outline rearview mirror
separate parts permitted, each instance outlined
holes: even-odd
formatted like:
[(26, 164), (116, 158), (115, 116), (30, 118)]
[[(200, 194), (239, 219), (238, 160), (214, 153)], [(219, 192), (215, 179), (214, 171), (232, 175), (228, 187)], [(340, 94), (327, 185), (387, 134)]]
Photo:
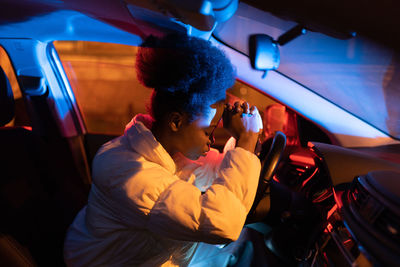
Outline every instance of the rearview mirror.
[(257, 70), (273, 70), (279, 67), (280, 60), (280, 56), (278, 44), (270, 36), (263, 34), (253, 34), (255, 35), (250, 35), (249, 40), (249, 55), (252, 67)]

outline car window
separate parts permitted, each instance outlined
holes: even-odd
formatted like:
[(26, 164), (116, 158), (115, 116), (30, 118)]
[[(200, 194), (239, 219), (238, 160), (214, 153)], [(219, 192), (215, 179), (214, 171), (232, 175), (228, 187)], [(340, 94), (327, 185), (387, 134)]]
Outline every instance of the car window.
[(19, 85), (12, 63), (7, 53), (4, 48), (0, 46), (0, 66), (3, 70), (5, 74), (12, 89), (14, 98), (15, 106), (15, 113), (14, 118), (5, 126), (25, 126), (30, 127), (31, 123), (28, 114), (22, 92)]
[[(400, 56), (392, 49), (360, 36), (346, 40), (341, 40), (316, 32), (309, 31), (305, 34), (280, 47), (280, 65), (277, 71), (307, 88), (380, 130), (393, 137), (399, 139), (400, 135), (399, 119), (400, 115), (400, 107), (398, 103), (400, 99), (399, 84)], [(242, 8), (231, 19), (218, 25), (213, 34), (218, 40), (244, 54), (248, 55), (248, 36), (252, 34), (267, 34), (276, 40), (283, 34), (296, 25), (294, 22), (276, 17), (269, 13), (257, 10), (241, 2)]]
[[(141, 85), (137, 79), (135, 68), (135, 58), (138, 47), (116, 44), (79, 41), (56, 41), (54, 44), (75, 95), (77, 102), (85, 123), (88, 133), (96, 133), (114, 135), (122, 134), (125, 126), (135, 114), (147, 112), (146, 107), (152, 90)], [(245, 100), (257, 107), (263, 117), (268, 107), (278, 104), (264, 93), (238, 80), (227, 92), (227, 100), (231, 103), (240, 100)], [(216, 141), (216, 147), (221, 147), (230, 136), (220, 126), (215, 133)], [(277, 123), (275, 120), (266, 123)], [(264, 128), (272, 128), (264, 124)], [(275, 127), (277, 131), (283, 129)]]
[(146, 112), (146, 104), (151, 91), (140, 84), (136, 78), (135, 63), (135, 57), (138, 47), (117, 44), (79, 41), (55, 41), (54, 45), (57, 51), (71, 86), (73, 90), (87, 130), (90, 133), (97, 133), (113, 135), (120, 135), (123, 131), (125, 126), (131, 119), (134, 114)]

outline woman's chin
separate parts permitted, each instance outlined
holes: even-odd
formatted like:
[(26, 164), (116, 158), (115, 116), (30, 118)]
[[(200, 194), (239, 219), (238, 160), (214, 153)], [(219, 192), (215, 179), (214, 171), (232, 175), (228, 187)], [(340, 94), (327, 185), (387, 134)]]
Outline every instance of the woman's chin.
[(201, 153), (197, 154), (194, 154), (186, 155), (187, 158), (191, 160), (197, 160), (201, 157), (205, 157), (207, 155), (208, 151), (206, 152)]
[(192, 160), (197, 160), (201, 157), (203, 157), (207, 156), (208, 152), (210, 151), (210, 147), (207, 147), (201, 150), (199, 150), (196, 152), (192, 151), (191, 153), (189, 152), (190, 153), (185, 153), (184, 156), (189, 159)]
[(197, 160), (201, 157), (205, 155), (203, 154), (199, 154), (201, 155), (192, 155), (188, 158), (191, 160)]

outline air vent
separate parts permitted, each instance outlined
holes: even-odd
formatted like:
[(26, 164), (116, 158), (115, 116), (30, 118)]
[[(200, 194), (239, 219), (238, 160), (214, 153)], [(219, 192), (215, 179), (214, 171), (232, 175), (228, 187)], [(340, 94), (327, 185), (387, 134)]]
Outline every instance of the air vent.
[(374, 225), (378, 230), (379, 231), (383, 233), (399, 245), (400, 245), (400, 218), (395, 215), (388, 210), (384, 210), (381, 214), (376, 220)]
[(364, 177), (354, 180), (350, 193), (350, 200), (351, 204), (364, 221), (373, 227), (376, 232), (385, 236), (400, 246), (400, 217), (381, 201), (383, 200), (378, 196), (382, 193), (375, 192), (374, 188), (369, 186)]
[(366, 204), (369, 198), (370, 197), (368, 193), (365, 189), (360, 183), (356, 182), (352, 191), (351, 190), (351, 195), (353, 199), (355, 205), (359, 208), (360, 208)]
[(378, 217), (380, 216), (384, 209), (383, 205), (373, 197), (371, 195), (363, 186), (357, 179), (351, 191), (351, 195), (353, 199), (352, 203), (356, 208), (357, 212), (362, 216), (365, 221), (371, 225), (373, 225)]
[(380, 266), (397, 266), (400, 261), (400, 211), (398, 203), (400, 203), (399, 184), (400, 186), (400, 173), (388, 171), (375, 171), (363, 176), (355, 178), (350, 188), (342, 197), (343, 203), (342, 210), (343, 218), (347, 227), (359, 244), (375, 263)]

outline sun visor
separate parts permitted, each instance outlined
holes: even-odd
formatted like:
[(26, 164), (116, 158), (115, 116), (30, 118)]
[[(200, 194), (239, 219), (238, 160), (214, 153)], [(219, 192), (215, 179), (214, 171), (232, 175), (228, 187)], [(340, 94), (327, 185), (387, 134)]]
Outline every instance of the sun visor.
[[(138, 18), (139, 13), (139, 19), (172, 29), (174, 28), (180, 30), (182, 23), (185, 25), (194, 27), (196, 30), (187, 30), (189, 34), (193, 32), (212, 32), (217, 23), (225, 21), (232, 17), (236, 11), (238, 6), (238, 0), (200, 0), (196, 1), (178, 0), (143, 1), (141, 0), (126, 0), (130, 12), (133, 17)], [(148, 10), (147, 12), (143, 12), (143, 9)], [(184, 27), (187, 29), (191, 27)], [(181, 25), (180, 27), (175, 25)]]

